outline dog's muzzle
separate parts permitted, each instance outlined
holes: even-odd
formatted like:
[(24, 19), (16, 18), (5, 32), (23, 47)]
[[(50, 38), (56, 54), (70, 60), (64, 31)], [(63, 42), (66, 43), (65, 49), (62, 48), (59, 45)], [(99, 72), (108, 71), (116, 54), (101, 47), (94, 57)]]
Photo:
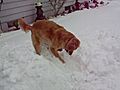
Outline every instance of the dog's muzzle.
[(70, 51), (65, 49), (66, 52), (70, 55), (72, 55), (73, 51)]

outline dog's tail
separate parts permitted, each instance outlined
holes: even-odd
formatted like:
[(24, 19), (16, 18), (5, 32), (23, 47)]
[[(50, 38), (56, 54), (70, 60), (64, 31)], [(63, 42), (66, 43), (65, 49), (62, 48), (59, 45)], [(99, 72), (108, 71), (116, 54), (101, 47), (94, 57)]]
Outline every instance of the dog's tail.
[(32, 26), (28, 25), (23, 18), (21, 18), (17, 20), (19, 21), (18, 22), (21, 28), (26, 32), (30, 31), (31, 29), (32, 31)]

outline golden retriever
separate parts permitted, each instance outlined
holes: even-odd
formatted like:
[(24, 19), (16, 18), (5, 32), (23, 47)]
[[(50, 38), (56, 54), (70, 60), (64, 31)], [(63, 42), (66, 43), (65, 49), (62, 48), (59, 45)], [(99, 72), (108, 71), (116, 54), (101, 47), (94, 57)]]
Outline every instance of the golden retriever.
[(33, 23), (33, 25), (31, 26), (25, 23), (24, 19), (22, 18), (21, 17), (18, 21), (20, 26), (25, 32), (31, 31), (31, 34), (33, 35), (31, 35), (34, 48), (35, 48), (36, 53), (40, 55), (41, 51), (41, 46), (39, 45), (43, 42), (46, 43), (49, 47), (49, 49), (53, 54), (55, 57), (59, 58), (60, 61), (62, 61), (62, 63), (66, 63), (65, 62), (60, 56), (58, 52), (58, 51), (62, 51), (60, 50), (65, 49), (68, 54), (71, 55), (72, 55), (73, 51), (77, 49), (80, 45), (80, 43), (79, 39), (78, 39), (70, 32), (69, 32), (63, 27), (59, 25), (52, 21), (46, 20), (39, 20)]

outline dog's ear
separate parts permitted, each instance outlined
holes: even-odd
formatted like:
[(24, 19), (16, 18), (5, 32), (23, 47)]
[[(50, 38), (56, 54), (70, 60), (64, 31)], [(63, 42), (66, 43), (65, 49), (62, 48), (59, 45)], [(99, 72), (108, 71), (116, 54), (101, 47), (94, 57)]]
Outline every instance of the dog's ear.
[(76, 50), (80, 45), (80, 40), (79, 40), (76, 38), (74, 38), (75, 48)]
[(67, 44), (65, 48), (66, 52), (70, 55), (72, 55), (73, 51), (77, 49), (80, 45), (80, 41), (75, 37), (71, 39)]
[(66, 49), (72, 51), (76, 49), (80, 46), (80, 41), (75, 37), (74, 37), (67, 43), (66, 48)]

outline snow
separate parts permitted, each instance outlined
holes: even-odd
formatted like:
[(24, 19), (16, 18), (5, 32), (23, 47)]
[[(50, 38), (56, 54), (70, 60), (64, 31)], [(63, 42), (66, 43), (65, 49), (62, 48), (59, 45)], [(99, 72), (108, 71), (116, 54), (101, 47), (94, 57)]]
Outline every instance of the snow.
[(53, 19), (56, 23), (60, 23), (59, 24), (64, 26), (65, 28), (73, 33), (79, 38), (81, 42), (81, 47), (76, 50), (72, 56), (70, 56), (64, 51), (60, 53), (63, 58), (64, 58), (66, 62), (67, 63), (63, 64), (48, 51), (47, 51), (45, 47), (42, 47), (42, 55), (40, 56), (36, 55), (31, 41), (31, 34), (30, 32), (26, 34), (21, 30), (12, 32), (6, 33), (1, 34), (0, 39), (0, 90), (120, 90), (120, 17), (120, 1), (118, 0), (109, 0), (109, 4), (104, 6), (98, 7), (94, 9), (84, 10), (75, 12), (62, 17), (60, 17)]

